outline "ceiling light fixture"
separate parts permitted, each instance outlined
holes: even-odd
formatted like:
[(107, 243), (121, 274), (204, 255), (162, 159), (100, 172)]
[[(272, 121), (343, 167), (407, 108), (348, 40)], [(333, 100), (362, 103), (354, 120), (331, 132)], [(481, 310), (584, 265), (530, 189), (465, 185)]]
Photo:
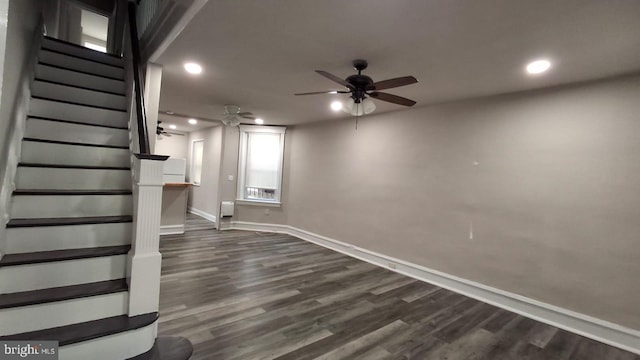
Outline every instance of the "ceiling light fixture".
[(543, 59), (539, 59), (541, 60), (536, 60), (529, 63), (526, 67), (527, 74), (528, 73), (533, 75), (537, 74), (540, 74), (546, 72), (551, 66), (551, 65), (550, 61)]
[(175, 130), (177, 128), (176, 125), (172, 124), (168, 126), (170, 127), (168, 128)]
[(333, 111), (338, 111), (342, 109), (343, 108), (343, 104), (339, 101), (333, 101), (330, 106)]
[(192, 125), (196, 125), (197, 124), (197, 120), (192, 118), (188, 120), (188, 123)]
[(350, 98), (342, 104), (342, 110), (345, 112), (350, 114), (354, 116), (361, 116), (373, 112), (376, 108), (375, 104), (370, 98), (365, 98), (357, 102), (352, 98)]
[(199, 64), (189, 62), (191, 63), (186, 63), (184, 64), (184, 68), (188, 73), (193, 74), (199, 74), (202, 72), (202, 68)]
[(264, 120), (260, 118), (257, 118), (254, 120), (256, 124), (264, 124)]

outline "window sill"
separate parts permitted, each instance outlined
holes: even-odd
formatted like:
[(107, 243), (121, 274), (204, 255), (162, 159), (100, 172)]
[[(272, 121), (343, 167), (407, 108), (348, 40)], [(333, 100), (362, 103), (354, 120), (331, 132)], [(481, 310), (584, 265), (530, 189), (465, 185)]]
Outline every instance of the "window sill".
[(236, 204), (241, 205), (261, 206), (268, 207), (281, 207), (281, 203), (279, 202), (268, 202), (264, 201), (252, 200), (237, 199), (235, 202)]

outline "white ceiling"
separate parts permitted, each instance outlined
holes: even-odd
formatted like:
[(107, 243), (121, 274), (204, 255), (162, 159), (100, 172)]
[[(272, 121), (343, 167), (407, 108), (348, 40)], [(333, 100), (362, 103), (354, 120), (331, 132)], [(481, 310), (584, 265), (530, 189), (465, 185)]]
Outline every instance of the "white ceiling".
[[(362, 57), (370, 62), (364, 73), (376, 81), (413, 74), (420, 83), (386, 91), (416, 100), (418, 106), (459, 99), (540, 88), (640, 71), (640, 0), (338, 0), (259, 1), (251, 0), (217, 0), (208, 2), (158, 60), (164, 67), (160, 109), (211, 119), (220, 118), (226, 104), (236, 104), (264, 119), (266, 124), (297, 124), (348, 116), (330, 111), (329, 102), (341, 95), (325, 95), (294, 97), (294, 93), (337, 89), (341, 87), (313, 72), (317, 69), (325, 70), (344, 78), (356, 72), (351, 67), (351, 60)], [(548, 73), (534, 77), (525, 74), (524, 67), (528, 61), (542, 57), (550, 59), (554, 65)], [(205, 71), (199, 76), (187, 75), (183, 69), (185, 60), (201, 63)], [(401, 106), (378, 101), (376, 113), (406, 109)]]
[[(179, 113), (167, 114), (162, 112), (158, 114), (158, 119), (165, 131), (171, 132), (186, 133), (212, 127), (222, 125), (218, 120), (204, 118), (202, 117), (196, 118), (197, 124), (190, 124), (189, 119), (194, 117), (184, 114)], [(170, 128), (171, 125), (176, 125), (175, 129)]]

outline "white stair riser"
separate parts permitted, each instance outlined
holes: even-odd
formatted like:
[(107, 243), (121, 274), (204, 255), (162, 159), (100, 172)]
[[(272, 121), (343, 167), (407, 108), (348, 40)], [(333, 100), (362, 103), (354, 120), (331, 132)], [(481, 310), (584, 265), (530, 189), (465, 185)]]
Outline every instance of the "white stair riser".
[(74, 217), (111, 216), (132, 215), (132, 195), (23, 195), (12, 197), (10, 214), (12, 218), (51, 218)]
[(29, 115), (91, 124), (105, 125), (128, 128), (128, 113), (120, 111), (95, 108), (87, 106), (63, 103), (51, 100), (39, 99), (30, 99), (30, 108)]
[(53, 262), (4, 267), (0, 268), (0, 293), (10, 293), (73, 285), (117, 279), (126, 277), (126, 261), (127, 255), (112, 256)]
[(102, 92), (63, 85), (55, 84), (36, 80), (32, 83), (31, 92), (33, 96), (42, 97), (59, 100), (94, 106), (104, 107), (112, 109), (126, 110), (126, 97)]
[(122, 66), (123, 60), (120, 58), (118, 58), (86, 48), (83, 48), (63, 43), (50, 39), (44, 38), (42, 41), (42, 47), (44, 48), (51, 49), (69, 54), (110, 64), (115, 65)]
[(60, 226), (7, 228), (6, 235), (5, 250), (7, 254), (48, 251), (83, 248), (129, 245), (131, 241), (132, 228), (131, 223), (110, 223), (108, 224), (93, 224)]
[(73, 324), (126, 314), (128, 310), (128, 292), (123, 292), (87, 297), (62, 301), (4, 309), (0, 310), (0, 317), (3, 321), (0, 325), (0, 335), (8, 335)]
[(71, 56), (42, 49), (39, 51), (38, 58), (39, 62), (63, 67), (68, 69), (86, 72), (91, 74), (105, 76), (111, 78), (120, 79), (124, 79), (124, 69), (88, 60), (86, 60)]
[(129, 135), (127, 129), (118, 129), (79, 124), (58, 122), (45, 120), (34, 118), (29, 118), (27, 122), (25, 137), (32, 138), (73, 142), (92, 144), (98, 144), (120, 146), (129, 146)]
[(64, 190), (110, 190), (115, 189), (130, 190), (132, 186), (132, 178), (129, 170), (78, 169), (58, 168), (42, 168), (18, 167), (15, 179), (16, 189), (41, 189)]
[(36, 65), (35, 78), (46, 80), (93, 89), (97, 90), (113, 92), (121, 94), (125, 94), (125, 84), (123, 81), (115, 80), (74, 71), (57, 68), (41, 64)]
[(128, 359), (146, 352), (152, 348), (157, 335), (157, 322), (139, 329), (133, 330), (70, 345), (60, 347), (59, 351), (60, 359), (69, 360), (87, 360), (85, 359), (99, 360)]
[(46, 143), (27, 141), (23, 141), (22, 145), (21, 162), (32, 163), (70, 165), (75, 165), (125, 167), (130, 167), (130, 154), (128, 149), (109, 148), (62, 144)]

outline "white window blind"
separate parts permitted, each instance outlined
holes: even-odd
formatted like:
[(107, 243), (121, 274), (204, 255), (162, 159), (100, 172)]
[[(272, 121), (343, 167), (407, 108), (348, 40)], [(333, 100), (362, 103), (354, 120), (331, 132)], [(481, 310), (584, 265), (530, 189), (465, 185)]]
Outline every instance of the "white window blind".
[(280, 203), (280, 192), (284, 143), (284, 127), (253, 126), (241, 125), (240, 130), (241, 135), (238, 194), (238, 199), (250, 201)]
[(251, 187), (270, 189), (276, 189), (278, 181), (278, 171), (280, 143), (280, 134), (256, 133), (249, 133), (248, 138), (246, 181), (246, 186)]

